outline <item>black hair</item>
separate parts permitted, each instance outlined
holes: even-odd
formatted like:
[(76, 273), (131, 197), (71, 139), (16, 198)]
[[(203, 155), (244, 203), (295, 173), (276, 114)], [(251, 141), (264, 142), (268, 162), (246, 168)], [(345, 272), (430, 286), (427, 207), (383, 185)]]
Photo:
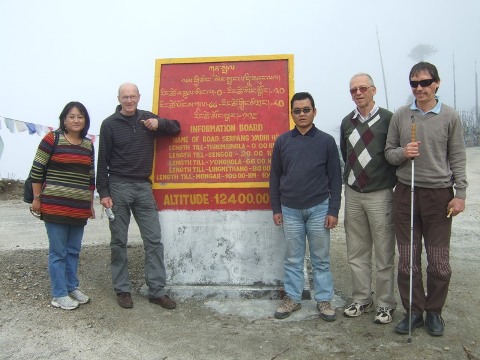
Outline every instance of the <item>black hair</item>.
[(291, 99), (290, 105), (292, 109), (294, 101), (309, 99), (311, 102), (313, 109), (315, 109), (315, 105), (314, 100), (311, 94), (307, 92), (297, 92), (299, 93), (295, 93)]
[(412, 68), (409, 75), (409, 81), (415, 75), (422, 71), (427, 71), (434, 80), (434, 81), (439, 83), (440, 79), (437, 68), (433, 64), (426, 62), (418, 62), (420, 63), (415, 64)]
[(60, 122), (59, 129), (63, 131), (64, 133), (68, 133), (68, 131), (65, 127), (64, 123), (66, 118), (68, 114), (72, 108), (77, 108), (80, 112), (85, 118), (85, 125), (83, 129), (81, 130), (80, 135), (83, 139), (88, 133), (88, 132), (90, 125), (90, 118), (87, 110), (83, 104), (79, 102), (75, 101), (72, 101), (67, 104), (62, 111), (59, 117)]

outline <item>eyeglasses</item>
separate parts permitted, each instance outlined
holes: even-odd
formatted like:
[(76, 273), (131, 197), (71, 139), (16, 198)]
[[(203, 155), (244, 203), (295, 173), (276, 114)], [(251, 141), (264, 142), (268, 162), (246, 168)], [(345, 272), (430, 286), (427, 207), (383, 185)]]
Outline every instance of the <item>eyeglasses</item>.
[(41, 219), (41, 214), (34, 211), (32, 207), (30, 207), (30, 213), (35, 217), (38, 219)]
[(410, 84), (412, 88), (416, 88), (420, 85), (422, 87), (427, 87), (431, 85), (431, 84), (436, 81), (433, 79), (424, 79), (426, 80), (414, 81), (410, 80)]
[(125, 102), (129, 100), (131, 101), (135, 101), (137, 98), (137, 96), (135, 95), (131, 96), (123, 96), (119, 99), (123, 102)]
[(302, 109), (297, 108), (292, 111), (292, 113), (296, 115), (299, 115), (303, 112), (305, 114), (311, 113), (309, 112), (313, 110), (312, 109), (307, 107), (306, 107)]
[(359, 87), (353, 88), (349, 90), (352, 96), (353, 95), (357, 93), (357, 91), (359, 91), (362, 93), (365, 93), (368, 89), (369, 88), (374, 87), (372, 86), (361, 86)]

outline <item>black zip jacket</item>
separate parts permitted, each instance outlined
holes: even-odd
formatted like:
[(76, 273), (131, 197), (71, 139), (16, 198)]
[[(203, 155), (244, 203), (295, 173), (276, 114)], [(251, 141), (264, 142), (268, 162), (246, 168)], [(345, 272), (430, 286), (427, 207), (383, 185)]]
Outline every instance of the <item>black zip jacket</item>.
[[(109, 188), (109, 181), (140, 182), (150, 182), (149, 178), (152, 172), (155, 138), (162, 136), (172, 136), (180, 134), (180, 123), (176, 120), (170, 120), (161, 118), (150, 112), (137, 109), (135, 116), (127, 117), (119, 113), (122, 106), (118, 105), (115, 113), (104, 120), (101, 125), (97, 166), (97, 180), (96, 185), (100, 198), (110, 197)], [(154, 131), (148, 130), (141, 121), (151, 118), (158, 119), (158, 129)]]

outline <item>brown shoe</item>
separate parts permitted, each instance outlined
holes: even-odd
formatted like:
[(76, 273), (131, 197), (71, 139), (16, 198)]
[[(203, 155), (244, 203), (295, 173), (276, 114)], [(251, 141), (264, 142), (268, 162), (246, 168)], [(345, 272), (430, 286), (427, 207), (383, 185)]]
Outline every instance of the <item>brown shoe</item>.
[(174, 309), (176, 308), (176, 304), (174, 300), (172, 299), (167, 295), (165, 295), (155, 298), (153, 297), (149, 298), (149, 302), (160, 305), (162, 307), (166, 309)]
[(133, 306), (133, 302), (131, 296), (131, 294), (127, 292), (122, 292), (124, 293), (118, 293), (117, 295), (117, 299), (120, 306), (120, 307), (125, 308), (132, 308)]

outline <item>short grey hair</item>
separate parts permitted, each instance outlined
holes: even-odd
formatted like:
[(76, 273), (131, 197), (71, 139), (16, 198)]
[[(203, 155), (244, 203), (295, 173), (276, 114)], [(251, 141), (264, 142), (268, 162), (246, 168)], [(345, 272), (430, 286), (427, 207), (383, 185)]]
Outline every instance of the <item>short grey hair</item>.
[(350, 83), (354, 78), (363, 76), (367, 78), (370, 85), (371, 86), (375, 86), (373, 79), (369, 74), (365, 73), (358, 73), (351, 77)]

